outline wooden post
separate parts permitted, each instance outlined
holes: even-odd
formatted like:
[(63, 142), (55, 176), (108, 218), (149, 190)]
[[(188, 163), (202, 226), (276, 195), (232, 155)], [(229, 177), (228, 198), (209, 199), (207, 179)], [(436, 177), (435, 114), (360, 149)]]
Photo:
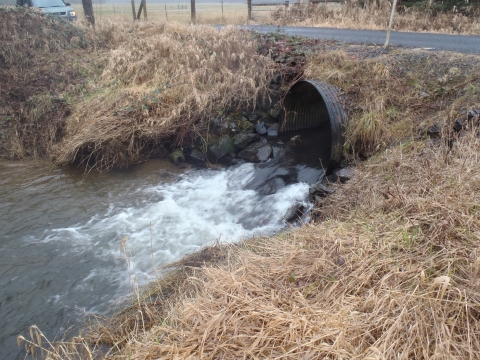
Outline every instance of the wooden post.
[(136, 19), (136, 15), (135, 6), (134, 0), (131, 0), (132, 11), (133, 15), (133, 21), (137, 20)]
[(147, 20), (147, 13), (146, 0), (143, 0), (144, 4), (144, 20)]
[(221, 0), (221, 5), (222, 13), (222, 17), (223, 19), (224, 11), (223, 4), (223, 0)]
[(196, 24), (196, 17), (195, 4), (195, 0), (191, 0), (191, 22), (194, 24)]
[(247, 0), (248, 12), (248, 20), (252, 20), (252, 0)]
[(144, 4), (143, 0), (140, 0), (140, 4), (138, 12), (136, 18), (138, 20), (140, 20), (140, 18), (144, 5)]
[(91, 25), (95, 25), (95, 20), (93, 8), (92, 0), (82, 0), (82, 4), (84, 11), (85, 16), (87, 20)]
[(396, 10), (397, 0), (394, 0), (393, 2), (391, 15), (387, 32), (386, 41), (384, 46), (385, 50), (389, 45), (390, 38), (392, 25), (393, 25), (393, 21), (394, 15)]
[(168, 21), (167, 8), (165, 3), (165, 13), (166, 21)]

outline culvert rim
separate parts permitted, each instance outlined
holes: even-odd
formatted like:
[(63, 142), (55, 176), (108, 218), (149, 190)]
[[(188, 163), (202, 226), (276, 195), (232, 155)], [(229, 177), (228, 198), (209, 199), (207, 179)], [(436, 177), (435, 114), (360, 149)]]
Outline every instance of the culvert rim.
[(339, 90), (331, 84), (318, 80), (306, 79), (298, 81), (288, 90), (282, 103), (282, 111), (280, 117), (280, 132), (286, 133), (309, 129), (320, 128), (324, 127), (326, 131), (330, 132), (331, 145), (330, 148), (330, 162), (325, 168), (331, 170), (340, 164), (342, 159), (345, 136), (346, 115), (343, 102)]

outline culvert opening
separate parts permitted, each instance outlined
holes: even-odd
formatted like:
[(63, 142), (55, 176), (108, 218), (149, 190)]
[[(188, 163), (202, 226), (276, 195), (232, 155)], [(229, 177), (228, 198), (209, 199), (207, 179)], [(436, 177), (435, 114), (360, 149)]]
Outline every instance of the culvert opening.
[(328, 153), (321, 157), (329, 160), (328, 164), (321, 164), (325, 169), (330, 170), (339, 165), (342, 159), (344, 139), (345, 114), (339, 91), (332, 85), (324, 82), (313, 80), (302, 80), (294, 84), (287, 93), (284, 99), (282, 112), (280, 117), (281, 121), (280, 132), (292, 134), (306, 132), (312, 129), (315, 129), (327, 135), (321, 137), (322, 144), (318, 144)]

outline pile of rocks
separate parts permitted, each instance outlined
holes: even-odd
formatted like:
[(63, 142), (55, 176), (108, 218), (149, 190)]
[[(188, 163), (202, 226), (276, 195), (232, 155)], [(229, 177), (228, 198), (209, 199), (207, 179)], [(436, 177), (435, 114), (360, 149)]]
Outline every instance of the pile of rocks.
[(198, 164), (208, 162), (212, 164), (224, 164), (228, 165), (240, 160), (251, 162), (264, 162), (274, 156), (274, 147), (268, 142), (277, 138), (279, 134), (280, 98), (275, 96), (260, 104), (258, 108), (250, 112), (235, 113), (225, 117), (214, 118), (210, 122), (208, 132), (197, 138), (194, 145), (174, 150), (170, 155), (172, 162), (177, 165), (187, 161)]

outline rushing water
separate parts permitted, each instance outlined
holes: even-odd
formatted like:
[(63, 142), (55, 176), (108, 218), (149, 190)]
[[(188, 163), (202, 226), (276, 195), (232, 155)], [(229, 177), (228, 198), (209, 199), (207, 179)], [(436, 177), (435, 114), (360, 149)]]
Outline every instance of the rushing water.
[[(0, 359), (24, 358), (16, 344), (16, 335), (28, 333), (28, 327), (34, 323), (52, 339), (72, 325), (79, 324), (86, 313), (101, 313), (107, 311), (115, 299), (129, 292), (133, 277), (140, 285), (153, 278), (155, 267), (160, 267), (217, 240), (229, 242), (257, 235), (272, 234), (286, 225), (284, 217), (295, 203), (303, 203), (307, 209), (308, 184), (314, 183), (322, 173), (321, 167), (292, 156), (283, 155), (262, 164), (242, 163), (223, 170), (177, 169), (167, 162), (153, 160), (124, 171), (115, 171), (104, 174), (93, 173), (87, 176), (75, 169), (50, 169), (47, 163), (0, 161)], [(130, 259), (128, 266), (120, 249), (120, 240), (128, 235), (125, 251)], [(314, 164), (320, 163), (314, 155)]]

